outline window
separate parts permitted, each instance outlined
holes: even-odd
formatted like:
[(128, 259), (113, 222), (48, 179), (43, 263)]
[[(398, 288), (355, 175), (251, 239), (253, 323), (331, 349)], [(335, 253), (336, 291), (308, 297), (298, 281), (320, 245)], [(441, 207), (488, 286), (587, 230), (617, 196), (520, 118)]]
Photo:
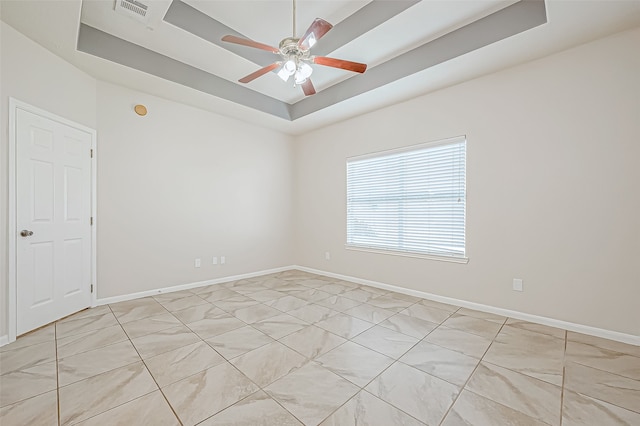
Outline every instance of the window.
[(465, 261), (466, 151), (466, 138), (460, 137), (386, 152), (351, 158), (347, 160), (347, 248), (364, 249), (428, 257), (435, 256), (457, 261)]

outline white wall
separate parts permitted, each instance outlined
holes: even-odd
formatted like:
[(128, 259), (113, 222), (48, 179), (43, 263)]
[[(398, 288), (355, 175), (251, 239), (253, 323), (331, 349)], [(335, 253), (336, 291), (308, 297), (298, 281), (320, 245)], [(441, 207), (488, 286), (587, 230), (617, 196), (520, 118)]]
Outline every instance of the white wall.
[[(292, 258), (292, 137), (110, 84), (99, 82), (98, 90), (98, 298), (109, 297), (290, 265)], [(149, 112), (144, 118), (136, 115), (132, 108), (138, 103), (146, 105)], [(226, 264), (213, 266), (212, 256), (226, 256)], [(202, 268), (194, 268), (194, 258), (202, 258)]]
[[(440, 295), (640, 336), (640, 271), (637, 265), (640, 254), (640, 142), (640, 50), (640, 28), (421, 97), (301, 136), (296, 142), (296, 263), (307, 267), (367, 279)], [(468, 139), (467, 265), (346, 250), (345, 159), (352, 156), (466, 134)], [(524, 293), (514, 292), (511, 288), (513, 277), (524, 279)], [(324, 260), (324, 251), (331, 251), (331, 261)]]
[(0, 305), (2, 314), (0, 314), (0, 337), (7, 334), (8, 250), (7, 240), (8, 222), (8, 116), (9, 96), (92, 128), (96, 128), (96, 80), (38, 45), (3, 22), (0, 22), (0, 98), (1, 106), (0, 129), (0, 242)]

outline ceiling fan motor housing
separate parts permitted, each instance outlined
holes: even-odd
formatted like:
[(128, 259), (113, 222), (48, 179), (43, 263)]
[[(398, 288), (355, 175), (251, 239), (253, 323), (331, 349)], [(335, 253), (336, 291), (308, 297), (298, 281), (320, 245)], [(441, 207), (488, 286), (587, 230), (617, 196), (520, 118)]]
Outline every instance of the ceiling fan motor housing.
[(279, 46), (279, 50), (283, 57), (288, 58), (295, 58), (299, 60), (309, 60), (310, 56), (309, 49), (304, 49), (298, 45), (300, 39), (296, 38), (285, 38), (280, 42)]

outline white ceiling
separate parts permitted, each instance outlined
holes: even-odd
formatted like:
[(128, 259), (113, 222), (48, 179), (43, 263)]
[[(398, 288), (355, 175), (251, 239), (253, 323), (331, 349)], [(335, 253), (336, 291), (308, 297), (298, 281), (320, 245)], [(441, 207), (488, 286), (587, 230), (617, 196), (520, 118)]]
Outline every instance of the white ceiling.
[[(562, 50), (613, 33), (640, 25), (640, 1), (585, 0), (551, 0), (546, 2), (547, 23), (533, 28), (373, 89), (319, 109), (292, 121), (180, 84), (76, 50), (81, 23), (216, 76), (238, 85), (236, 80), (269, 63), (256, 63), (165, 21), (165, 14), (171, 5), (171, 0), (148, 0), (150, 18), (147, 25), (114, 12), (114, 0), (18, 1), (1, 0), (2, 20), (58, 55), (97, 78), (291, 134), (298, 134), (435, 90)], [(513, 4), (517, 0), (422, 0), (326, 55), (366, 63), (370, 71), (380, 64), (393, 64), (404, 53)], [(292, 29), (292, 1), (235, 1), (182, 0), (189, 6), (242, 34), (257, 41), (276, 46), (282, 38), (290, 37)], [(331, 0), (297, 0), (297, 36), (301, 35), (314, 18), (321, 17), (336, 26), (346, 19), (361, 16), (371, 2), (364, 0), (351, 1)], [(285, 105), (294, 105), (304, 98), (300, 89), (283, 82), (272, 72), (249, 83), (248, 88)], [(320, 99), (322, 91), (342, 81), (356, 86), (361, 75), (316, 65), (312, 78)]]

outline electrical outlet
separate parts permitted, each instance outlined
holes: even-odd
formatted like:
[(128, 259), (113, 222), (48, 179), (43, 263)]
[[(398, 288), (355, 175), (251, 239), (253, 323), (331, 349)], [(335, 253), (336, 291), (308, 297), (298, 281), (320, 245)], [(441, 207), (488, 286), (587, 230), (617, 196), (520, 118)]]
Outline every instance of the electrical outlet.
[(330, 252), (326, 251), (328, 252), (325, 252), (325, 260), (329, 261), (331, 258)]
[(523, 280), (514, 278), (513, 281), (513, 290), (516, 291), (523, 291)]
[(212, 263), (213, 265), (217, 265), (218, 263), (218, 259), (215, 255), (212, 259)]
[(221, 264), (225, 264), (226, 263), (226, 259), (225, 256), (221, 256), (220, 258), (220, 262)]
[(194, 262), (194, 266), (197, 268), (200, 268), (201, 266), (201, 260), (200, 258), (196, 258)]

